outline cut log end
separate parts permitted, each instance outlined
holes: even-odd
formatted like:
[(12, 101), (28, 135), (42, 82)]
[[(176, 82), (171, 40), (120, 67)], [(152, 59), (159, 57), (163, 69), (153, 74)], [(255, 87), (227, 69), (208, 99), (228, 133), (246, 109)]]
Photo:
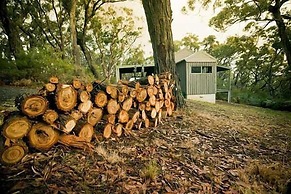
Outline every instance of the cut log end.
[(103, 110), (100, 108), (94, 108), (90, 111), (89, 111), (87, 119), (87, 122), (93, 126), (95, 126), (102, 118), (103, 114)]
[(64, 111), (69, 111), (73, 109), (76, 105), (77, 101), (77, 93), (75, 89), (71, 86), (66, 86), (68, 87), (60, 87), (56, 95), (56, 104), (58, 109)]
[(42, 123), (37, 123), (33, 125), (29, 133), (28, 134), (29, 144), (33, 147), (39, 150), (48, 150), (56, 143), (57, 143), (59, 137), (59, 133), (50, 126), (46, 124)]
[(108, 101), (107, 108), (107, 112), (110, 114), (116, 114), (119, 109), (120, 109), (120, 105), (118, 104), (117, 100), (113, 99), (111, 99)]
[(113, 125), (109, 123), (105, 125), (103, 133), (103, 137), (107, 139), (109, 139), (111, 135), (112, 131), (112, 129)]
[(80, 89), (82, 87), (82, 83), (81, 80), (77, 79), (74, 79), (72, 84), (75, 89)]
[(48, 101), (44, 97), (37, 95), (30, 95), (25, 98), (21, 104), (21, 109), (24, 114), (32, 118), (39, 116), (43, 114), (44, 114), (48, 107)]
[(118, 115), (118, 121), (121, 123), (127, 123), (129, 120), (129, 115), (127, 111), (125, 110), (121, 110)]
[(83, 138), (86, 140), (84, 141), (91, 142), (94, 132), (94, 129), (92, 125), (88, 123), (86, 123), (81, 129), (78, 135), (78, 136)]
[(45, 83), (45, 90), (49, 92), (52, 92), (56, 90), (56, 85), (51, 83), (47, 83), (46, 85)]
[(123, 129), (123, 125), (122, 124), (118, 124), (113, 128), (113, 132), (116, 133), (117, 137), (120, 137), (122, 135)]
[(85, 114), (89, 112), (89, 111), (93, 106), (93, 105), (92, 101), (88, 100), (88, 101), (83, 102), (79, 104), (78, 109), (81, 113)]
[(55, 76), (51, 76), (53, 77), (50, 77), (49, 82), (53, 84), (58, 84), (59, 83), (59, 79)]
[(29, 131), (31, 127), (31, 123), (26, 117), (22, 117), (18, 116), (17, 117), (13, 117), (7, 120), (6, 121), (3, 127), (3, 134), (6, 138), (13, 139), (19, 139), (25, 136)]
[(106, 106), (107, 102), (108, 102), (106, 93), (102, 91), (98, 92), (95, 96), (95, 100), (94, 101), (97, 106), (101, 108)]
[(51, 124), (55, 122), (58, 118), (58, 114), (55, 110), (49, 109), (44, 113), (43, 117), (42, 115), (44, 121), (47, 123)]
[(4, 150), (1, 154), (1, 162), (5, 164), (10, 165), (18, 163), (26, 154), (26, 150), (25, 147), (18, 145), (14, 145), (12, 146), (4, 149)]

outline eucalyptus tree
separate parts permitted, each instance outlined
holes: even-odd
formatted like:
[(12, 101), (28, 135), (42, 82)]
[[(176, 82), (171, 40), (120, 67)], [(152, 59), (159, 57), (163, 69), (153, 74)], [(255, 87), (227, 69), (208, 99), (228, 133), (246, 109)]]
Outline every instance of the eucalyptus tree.
[(20, 36), (20, 29), (18, 24), (23, 22), (23, 20), (24, 20), (20, 11), (21, 7), (20, 9), (19, 3), (8, 0), (2, 0), (0, 1), (0, 5), (1, 33), (1, 40), (2, 44), (6, 45), (3, 49), (5, 55), (8, 59), (12, 59), (13, 57), (15, 60), (23, 49), (22, 48)]
[(174, 47), (172, 31), (171, 25), (172, 19), (172, 12), (170, 2), (170, 0), (142, 0), (143, 5), (146, 16), (148, 27), (149, 34), (151, 39), (154, 59), (156, 69), (157, 73), (165, 72), (167, 71), (172, 73), (176, 81), (177, 91), (176, 90), (177, 106), (184, 106), (184, 98), (183, 98), (180, 86), (179, 79), (176, 72), (176, 68), (174, 56)]
[(224, 30), (228, 27), (236, 23), (242, 22), (247, 25), (248, 30), (256, 28), (257, 26), (261, 26), (264, 29), (273, 28), (271, 27), (276, 26), (277, 37), (280, 37), (280, 45), (284, 52), (287, 60), (287, 67), (284, 73), (291, 74), (291, 32), (290, 34), (291, 26), (291, 17), (290, 0), (188, 0), (188, 8), (194, 10), (196, 3), (202, 3), (203, 6), (208, 6), (213, 5), (214, 8), (220, 8), (219, 13), (210, 20), (210, 25), (220, 30)]
[(197, 35), (190, 33), (186, 33), (188, 34), (181, 39), (181, 44), (185, 47), (195, 52), (199, 50), (200, 46), (199, 39)]
[(186, 37), (185, 35), (181, 40), (176, 40), (174, 41), (175, 51), (176, 51), (182, 48), (188, 48), (188, 49), (193, 51), (195, 52), (199, 50), (200, 46), (200, 44), (199, 39), (197, 35), (191, 33), (187, 33)]
[(215, 36), (215, 35), (210, 35), (206, 37), (205, 37), (201, 43), (200, 42), (200, 47), (203, 47), (201, 48), (210, 54), (212, 54), (213, 50), (217, 47), (219, 46), (219, 40), (218, 42)]
[[(135, 21), (139, 20), (139, 18), (133, 16), (133, 10), (126, 8), (120, 8), (113, 6), (107, 6), (100, 9), (96, 16), (92, 20), (91, 26), (93, 30), (94, 39), (91, 45), (93, 49), (96, 46), (95, 52), (97, 53), (97, 63), (99, 63), (102, 69), (103, 76), (109, 81), (114, 74), (116, 66), (122, 65), (131, 56), (129, 55), (142, 54), (141, 49), (137, 48), (134, 44), (136, 40), (141, 34), (142, 27), (137, 26)], [(135, 53), (133, 50), (140, 51)]]

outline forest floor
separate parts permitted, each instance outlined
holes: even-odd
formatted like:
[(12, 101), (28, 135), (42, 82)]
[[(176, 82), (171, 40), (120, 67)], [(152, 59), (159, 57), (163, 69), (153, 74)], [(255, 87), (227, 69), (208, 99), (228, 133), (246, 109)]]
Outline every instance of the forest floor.
[(176, 111), (173, 116), (165, 119), (157, 127), (133, 131), (132, 135), (112, 138), (105, 140), (96, 135), (92, 143), (95, 147), (93, 151), (85, 151), (67, 147), (57, 144), (47, 152), (40, 152), (32, 150), (18, 164), (11, 166), (0, 165), (0, 193), (120, 193), (197, 193), (201, 194), (224, 193), (228, 194), (242, 193), (247, 194), (256, 193), (286, 193), (287, 183), (291, 181), (291, 113), (235, 104), (229, 104), (222, 102), (212, 104), (193, 101), (187, 101), (185, 108)]

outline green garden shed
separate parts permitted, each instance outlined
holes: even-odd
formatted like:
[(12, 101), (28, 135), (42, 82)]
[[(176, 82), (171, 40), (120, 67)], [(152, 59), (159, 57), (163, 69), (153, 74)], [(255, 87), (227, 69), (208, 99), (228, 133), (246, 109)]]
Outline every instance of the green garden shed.
[[(192, 99), (210, 102), (215, 104), (216, 100), (216, 94), (219, 92), (223, 92), (227, 93), (228, 102), (230, 102), (230, 67), (220, 66), (217, 64), (217, 60), (211, 55), (204, 51), (193, 52), (185, 48), (175, 53), (175, 60), (178, 74), (180, 79), (181, 87), (184, 96), (188, 99)], [(217, 76), (220, 71), (229, 71), (227, 83), (227, 87), (223, 89), (217, 89)]]

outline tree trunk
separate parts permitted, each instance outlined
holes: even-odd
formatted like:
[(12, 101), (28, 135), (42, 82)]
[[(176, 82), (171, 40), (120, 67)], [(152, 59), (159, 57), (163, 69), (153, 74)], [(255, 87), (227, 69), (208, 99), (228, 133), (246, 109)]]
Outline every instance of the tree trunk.
[(276, 4), (274, 6), (270, 6), (269, 9), (269, 10), (272, 14), (275, 21), (278, 29), (278, 33), (281, 40), (282, 47), (286, 56), (288, 65), (287, 70), (287, 74), (291, 74), (291, 43), (289, 38), (288, 35), (285, 23), (284, 22), (281, 14), (280, 9), (284, 3), (282, 2), (288, 2), (286, 1), (281, 2), (278, 0), (276, 0)]
[(172, 73), (176, 82), (175, 97), (176, 95), (176, 103), (178, 107), (183, 107), (184, 103), (184, 99), (181, 90), (179, 79), (176, 72), (176, 68), (174, 56), (174, 48), (172, 32), (171, 28), (172, 16), (172, 12), (170, 4), (170, 0), (158, 0), (160, 1), (152, 0), (142, 0), (143, 5), (147, 19), (148, 29), (150, 36), (152, 44), (154, 59), (155, 63), (156, 73), (166, 72), (167, 71)]
[(71, 3), (70, 17), (70, 21), (71, 39), (72, 53), (75, 66), (76, 69), (75, 70), (77, 71), (80, 64), (80, 56), (79, 49), (77, 43), (76, 25), (76, 5), (77, 1), (76, 0), (72, 0)]
[(7, 0), (4, 0), (0, 2), (0, 17), (1, 21), (4, 31), (8, 38), (9, 52), (11, 52), (7, 55), (10, 59), (12, 55), (16, 60), (21, 50), (22, 52), (22, 47), (20, 38), (18, 30), (18, 28), (15, 23), (16, 22), (15, 19), (10, 20), (11, 15), (9, 15), (9, 11), (7, 8)]

